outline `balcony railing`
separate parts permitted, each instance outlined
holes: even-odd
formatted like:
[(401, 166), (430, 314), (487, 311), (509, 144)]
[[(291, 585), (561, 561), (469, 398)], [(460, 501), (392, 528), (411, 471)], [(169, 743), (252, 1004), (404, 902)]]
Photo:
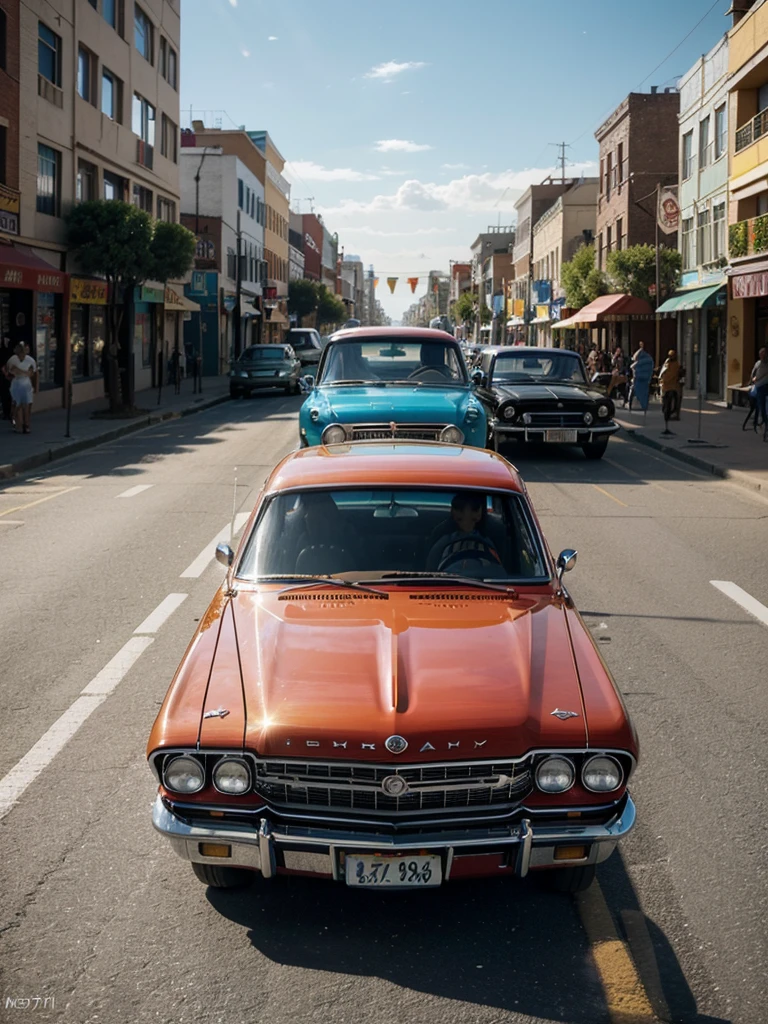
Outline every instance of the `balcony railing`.
[(736, 131), (735, 140), (735, 152), (740, 152), (768, 133), (768, 107), (753, 117), (752, 119)]
[(768, 251), (768, 213), (757, 217), (735, 223), (729, 226), (729, 254), (731, 259), (760, 254)]

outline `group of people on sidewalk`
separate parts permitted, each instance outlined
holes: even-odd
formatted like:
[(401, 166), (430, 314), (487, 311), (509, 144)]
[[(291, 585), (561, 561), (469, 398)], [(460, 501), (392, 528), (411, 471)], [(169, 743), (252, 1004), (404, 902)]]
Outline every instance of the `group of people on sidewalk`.
[(19, 342), (12, 348), (9, 339), (5, 338), (0, 346), (0, 409), (3, 420), (10, 420), (13, 430), (17, 433), (29, 434), (31, 430), (31, 413), (37, 373), (37, 365), (30, 353), (29, 348), (24, 342)]
[(621, 347), (617, 345), (612, 352), (598, 350), (594, 344), (587, 354), (580, 344), (579, 350), (586, 364), (590, 381), (604, 388), (609, 397), (615, 395), (623, 399), (623, 405), (631, 410), (634, 400), (644, 411), (648, 406), (652, 383), (658, 386), (666, 419), (680, 419), (684, 370), (679, 361), (675, 350), (670, 350), (654, 382), (655, 366), (652, 356), (646, 351), (644, 342), (640, 341), (632, 358), (628, 362)]

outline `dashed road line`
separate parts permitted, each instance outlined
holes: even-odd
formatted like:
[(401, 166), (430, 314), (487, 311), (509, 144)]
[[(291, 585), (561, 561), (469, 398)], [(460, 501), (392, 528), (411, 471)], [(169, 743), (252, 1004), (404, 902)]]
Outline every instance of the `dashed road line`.
[(202, 574), (214, 557), (216, 546), (220, 543), (231, 540), (242, 528), (249, 517), (250, 513), (238, 513), (235, 518), (233, 534), (230, 522), (218, 532), (210, 543), (206, 545), (197, 557), (181, 574), (181, 578), (197, 578)]
[(710, 580), (710, 583), (764, 625), (768, 626), (768, 608), (736, 584), (729, 581)]
[(621, 506), (627, 508), (630, 506), (619, 499), (603, 488), (596, 484), (591, 484), (595, 489), (609, 498)]
[(134, 634), (148, 634), (155, 633), (182, 603), (189, 596), (185, 593), (171, 593), (165, 598), (160, 603), (154, 611), (134, 630)]
[(4, 517), (12, 513), (24, 510), (61, 496), (80, 488), (77, 486), (72, 486), (46, 495), (29, 503), (18, 505), (0, 512), (0, 517)]
[(149, 489), (154, 485), (150, 484), (140, 484), (129, 489), (116, 496), (119, 498), (131, 498)]

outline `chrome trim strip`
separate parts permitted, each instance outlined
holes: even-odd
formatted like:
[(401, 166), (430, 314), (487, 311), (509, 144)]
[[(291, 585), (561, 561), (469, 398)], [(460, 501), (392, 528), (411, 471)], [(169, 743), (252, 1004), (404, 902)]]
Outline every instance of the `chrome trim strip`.
[(274, 847), (272, 840), (271, 826), (267, 819), (261, 818), (258, 834), (258, 842), (261, 864), (261, 872), (264, 878), (271, 878), (275, 876), (276, 872), (276, 861)]
[(620, 429), (619, 424), (611, 424), (604, 426), (591, 426), (583, 425), (579, 427), (570, 426), (561, 428), (525, 426), (520, 427), (510, 426), (502, 426), (496, 421), (491, 424), (492, 432), (500, 434), (524, 435), (527, 442), (529, 433), (540, 435), (545, 433), (549, 430), (571, 430), (579, 434), (600, 435), (611, 435)]
[(521, 840), (518, 849), (518, 854), (516, 866), (516, 873), (519, 877), (523, 878), (527, 875), (530, 864), (533, 833), (529, 819), (524, 819), (521, 823), (520, 832)]

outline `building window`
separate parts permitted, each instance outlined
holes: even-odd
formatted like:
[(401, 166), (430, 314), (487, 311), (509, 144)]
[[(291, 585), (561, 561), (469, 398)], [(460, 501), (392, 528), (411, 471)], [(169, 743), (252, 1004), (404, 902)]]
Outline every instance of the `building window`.
[(612, 250), (612, 226), (606, 226), (606, 257)]
[(78, 160), (78, 167), (76, 185), (76, 200), (79, 202), (89, 201), (97, 198), (98, 193), (97, 186), (97, 178), (98, 172), (96, 166), (84, 160)]
[(108, 200), (125, 201), (127, 198), (127, 190), (128, 184), (127, 180), (117, 175), (104, 170), (103, 178), (104, 198)]
[(175, 163), (177, 162), (177, 128), (176, 124), (163, 114), (161, 122), (161, 154)]
[(683, 180), (690, 178), (693, 172), (693, 159), (692, 146), (693, 132), (689, 131), (683, 136), (682, 145), (682, 164)]
[(726, 255), (726, 204), (724, 202), (713, 205), (712, 213), (712, 260), (718, 260)]
[(0, 7), (0, 69), (6, 70), (7, 65), (7, 17), (5, 12)]
[(693, 217), (682, 220), (682, 266), (683, 270), (688, 270), (695, 269), (694, 246), (694, 240)]
[(606, 199), (610, 201), (613, 171), (612, 154), (608, 153), (606, 160), (606, 180), (605, 185)]
[(177, 56), (176, 52), (165, 37), (161, 37), (160, 42), (159, 54), (160, 72), (163, 78), (175, 89), (177, 88)]
[(712, 154), (710, 148), (709, 134), (710, 122), (709, 115), (699, 123), (699, 170), (703, 169), (712, 162)]
[(122, 104), (123, 88), (122, 81), (109, 70), (102, 69), (101, 111), (117, 123), (122, 123)]
[(148, 145), (153, 147), (155, 143), (155, 135), (156, 113), (154, 106), (138, 94), (134, 93), (132, 113), (132, 131)]
[(38, 71), (41, 76), (57, 86), (61, 87), (61, 70), (62, 40), (42, 22), (38, 22)]
[(153, 211), (153, 194), (151, 190), (134, 183), (132, 197), (133, 205), (142, 210), (151, 214)]
[(117, 5), (116, 0), (102, 0), (102, 15), (105, 21), (112, 27), (116, 29), (117, 27)]
[(95, 105), (96, 96), (95, 75), (97, 61), (94, 55), (83, 46), (79, 46), (78, 51), (77, 76), (77, 91), (81, 98)]
[(616, 222), (616, 249), (620, 250), (626, 246), (624, 246), (623, 225), (623, 219), (619, 218)]
[(238, 179), (238, 207), (242, 210), (244, 206), (244, 183), (242, 179)]
[(139, 52), (149, 63), (153, 63), (153, 26), (149, 18), (139, 6), (135, 4), (134, 13), (134, 39), (136, 48)]
[(601, 196), (604, 190), (604, 161), (601, 157), (600, 162), (599, 190)]
[(60, 165), (61, 156), (59, 152), (43, 144), (38, 144), (38, 162), (36, 204), (36, 208), (38, 212), (58, 217), (59, 207)]
[(0, 125), (0, 183), (7, 184), (7, 127)]
[(715, 110), (715, 125), (714, 156), (715, 160), (719, 159), (726, 151), (727, 147), (727, 130), (726, 105), (724, 104)]
[(710, 262), (712, 258), (711, 251), (712, 247), (711, 242), (710, 213), (709, 208), (698, 212), (697, 221), (697, 228), (698, 236), (697, 241), (698, 253), (698, 264), (706, 264)]
[[(624, 179), (624, 144), (619, 142), (617, 152), (617, 176), (619, 187)], [(617, 235), (617, 244), (619, 240), (619, 235)]]
[(176, 221), (176, 207), (173, 201), (163, 197), (158, 197), (157, 204), (157, 220), (173, 223)]

